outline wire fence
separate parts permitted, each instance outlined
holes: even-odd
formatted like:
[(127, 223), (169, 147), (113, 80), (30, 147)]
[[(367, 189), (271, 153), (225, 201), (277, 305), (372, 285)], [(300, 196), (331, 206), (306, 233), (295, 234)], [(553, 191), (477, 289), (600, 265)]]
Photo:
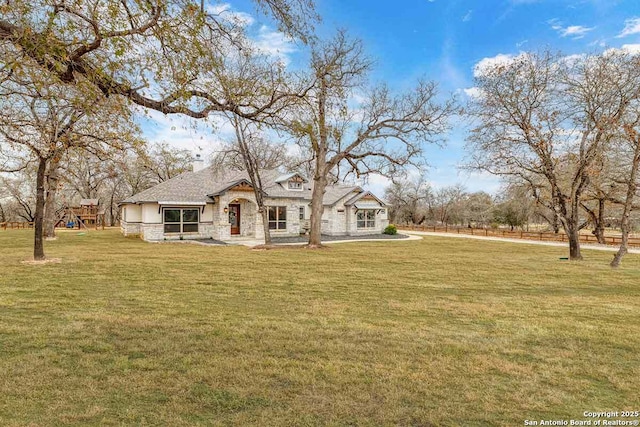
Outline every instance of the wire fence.
[[(462, 234), (492, 237), (498, 237), (529, 240), (547, 241), (568, 242), (568, 236), (562, 232), (557, 233), (549, 232), (538, 232), (509, 230), (501, 229), (479, 228), (439, 226), (419, 225), (397, 225), (399, 230)], [(605, 245), (619, 246), (623, 237), (620, 236), (604, 236)], [(597, 237), (593, 235), (580, 234), (580, 243), (588, 243), (599, 244)], [(628, 243), (629, 247), (640, 247), (640, 238), (634, 237), (630, 237)]]
[(11, 229), (22, 229), (33, 228), (33, 222), (32, 222), (13, 221), (15, 222), (0, 222), (0, 229), (4, 230)]

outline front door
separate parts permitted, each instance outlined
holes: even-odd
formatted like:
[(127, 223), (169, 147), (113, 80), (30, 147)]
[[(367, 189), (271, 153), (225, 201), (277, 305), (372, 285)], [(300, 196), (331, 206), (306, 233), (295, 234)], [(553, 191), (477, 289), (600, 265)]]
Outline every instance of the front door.
[(229, 204), (229, 222), (231, 225), (231, 235), (240, 235), (240, 204)]

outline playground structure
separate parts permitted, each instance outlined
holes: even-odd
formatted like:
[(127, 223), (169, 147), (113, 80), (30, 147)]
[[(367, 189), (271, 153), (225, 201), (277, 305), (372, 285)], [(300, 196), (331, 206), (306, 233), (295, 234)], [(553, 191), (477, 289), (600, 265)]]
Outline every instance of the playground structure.
[(82, 228), (87, 229), (91, 226), (98, 230), (100, 226), (103, 230), (105, 226), (105, 209), (99, 205), (99, 199), (81, 199), (80, 206), (65, 207), (55, 227), (76, 228)]

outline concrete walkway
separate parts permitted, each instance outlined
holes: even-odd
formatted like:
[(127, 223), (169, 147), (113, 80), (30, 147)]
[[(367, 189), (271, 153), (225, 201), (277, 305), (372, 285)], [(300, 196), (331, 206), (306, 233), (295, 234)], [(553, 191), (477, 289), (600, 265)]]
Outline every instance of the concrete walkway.
[[(464, 234), (443, 233), (437, 232), (424, 232), (418, 231), (400, 230), (404, 234), (419, 236), (432, 236), (456, 238), (464, 238), (482, 240), (498, 241), (522, 244), (542, 245), (551, 246), (564, 247), (568, 248), (568, 242), (562, 242), (538, 241), (532, 240), (507, 238)], [(614, 252), (618, 251), (618, 247), (602, 245), (588, 244), (580, 244), (581, 249), (596, 250)], [(640, 254), (640, 249), (632, 249), (630, 248), (627, 253)]]
[[(408, 235), (408, 238), (396, 239), (370, 239), (372, 238), (364, 239), (336, 240), (329, 240), (321, 242), (323, 245), (358, 242), (362, 243), (371, 242), (400, 242), (420, 240), (423, 238), (417, 235), (412, 235), (407, 232), (403, 232), (399, 234), (403, 234)], [(231, 242), (226, 241), (227, 245), (242, 245), (252, 247), (265, 244), (263, 240), (249, 239), (238, 239), (238, 240)], [(277, 246), (284, 245), (304, 245), (308, 242), (297, 242), (293, 243), (272, 243)]]

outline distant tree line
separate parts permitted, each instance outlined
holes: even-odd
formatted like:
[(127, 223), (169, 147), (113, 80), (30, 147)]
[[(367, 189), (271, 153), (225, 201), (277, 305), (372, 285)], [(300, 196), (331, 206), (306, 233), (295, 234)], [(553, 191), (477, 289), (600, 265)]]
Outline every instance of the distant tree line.
[[(56, 196), (45, 213), (45, 217), (50, 217), (53, 225), (61, 218), (66, 207), (77, 206), (81, 199), (99, 199), (101, 207), (105, 212), (105, 223), (110, 226), (118, 225), (120, 220), (119, 202), (129, 196), (142, 191), (184, 172), (190, 171), (192, 167), (192, 153), (187, 150), (174, 148), (165, 143), (144, 145), (145, 151), (132, 150), (128, 152), (117, 152), (105, 157), (86, 153), (69, 153), (61, 158), (57, 165)], [(29, 165), (18, 172), (0, 175), (0, 222), (11, 221), (35, 222), (36, 192), (32, 178), (34, 174), (33, 166)], [(55, 232), (47, 231), (44, 236), (52, 237)]]
[[(560, 232), (561, 228), (560, 222), (556, 215), (545, 206), (537, 202), (527, 187), (523, 185), (506, 185), (494, 195), (483, 191), (469, 192), (460, 184), (435, 188), (422, 177), (414, 180), (400, 179), (388, 186), (385, 191), (385, 199), (389, 204), (390, 222), (400, 225), (429, 225), (486, 228), (507, 228), (511, 230)], [(581, 215), (587, 222), (586, 228), (604, 244), (604, 229), (620, 231), (620, 217), (622, 210), (620, 206), (612, 202), (607, 202), (599, 210), (608, 214), (600, 220), (593, 220), (587, 204)], [(633, 217), (631, 223), (632, 230), (638, 230), (639, 223), (637, 217)]]

